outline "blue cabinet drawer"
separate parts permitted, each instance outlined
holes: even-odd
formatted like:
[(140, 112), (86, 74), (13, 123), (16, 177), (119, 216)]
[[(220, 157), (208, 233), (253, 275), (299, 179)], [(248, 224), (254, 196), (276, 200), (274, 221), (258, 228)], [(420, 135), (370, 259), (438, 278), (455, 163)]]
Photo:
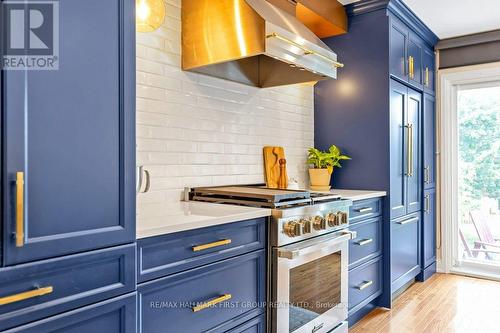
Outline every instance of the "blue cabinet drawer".
[(143, 282), (206, 264), (234, 256), (265, 248), (266, 240), (266, 219), (262, 218), (206, 228), (138, 240), (138, 281)]
[[(167, 326), (170, 332), (197, 333), (209, 331), (222, 332), (232, 327), (225, 323), (244, 319), (243, 317), (251, 318), (264, 312), (262, 305), (266, 298), (266, 253), (263, 249), (255, 252), (228, 259), (142, 284), (138, 287), (140, 320), (139, 325), (140, 333), (149, 333), (164, 332)], [(208, 307), (210, 301), (216, 304)]]
[(382, 293), (382, 261), (381, 257), (378, 257), (365, 263), (354, 269), (349, 271), (349, 289), (348, 293), (349, 299), (349, 312), (352, 313), (358, 310), (358, 306), (363, 306), (365, 302), (370, 301)]
[(133, 291), (135, 287), (135, 244), (122, 246), (25, 264), (0, 269), (0, 300), (3, 304), (0, 308), (0, 330), (9, 328), (93, 303)]
[(398, 219), (391, 221), (391, 270), (392, 292), (396, 291), (416, 276), (420, 271), (420, 211), (419, 213), (408, 215)]
[(382, 214), (382, 198), (377, 198), (373, 199), (369, 199), (357, 201), (356, 200), (350, 208), (350, 223), (352, 224), (360, 221), (366, 219), (378, 216)]
[(241, 325), (227, 331), (225, 332), (228, 333), (265, 333), (266, 331), (266, 316), (263, 314)]
[(64, 313), (59, 315), (47, 318), (5, 331), (2, 333), (48, 333), (52, 332), (63, 333), (87, 333), (91, 332), (96, 333), (135, 333), (137, 325), (136, 316), (137, 314), (136, 293), (129, 294)]
[(349, 268), (352, 268), (358, 265), (362, 262), (380, 255), (382, 251), (382, 217), (379, 217), (370, 219), (354, 225), (349, 229), (357, 232), (357, 237), (349, 241)]

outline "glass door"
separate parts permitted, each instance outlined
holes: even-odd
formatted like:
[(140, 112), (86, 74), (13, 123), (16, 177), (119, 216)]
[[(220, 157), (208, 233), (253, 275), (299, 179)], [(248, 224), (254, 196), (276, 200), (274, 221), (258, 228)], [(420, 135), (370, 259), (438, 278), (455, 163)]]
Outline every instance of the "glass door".
[(458, 220), (456, 226), (456, 233), (457, 237), (453, 263), (454, 269), (466, 273), (500, 278), (500, 82), (483, 84), (462, 85), (457, 89), (458, 143)]

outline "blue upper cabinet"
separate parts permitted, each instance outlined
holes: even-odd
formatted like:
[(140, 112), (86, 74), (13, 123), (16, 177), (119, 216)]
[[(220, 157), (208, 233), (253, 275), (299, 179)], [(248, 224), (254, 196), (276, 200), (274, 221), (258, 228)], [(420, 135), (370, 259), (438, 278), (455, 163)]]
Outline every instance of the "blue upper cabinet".
[(422, 88), (422, 82), (423, 52), (424, 42), (414, 33), (410, 31), (409, 38), (408, 47), (409, 79), (409, 83), (419, 88)]
[(393, 17), (390, 21), (390, 52), (389, 56), (390, 64), (390, 73), (394, 76), (401, 80), (406, 82), (409, 76), (408, 65), (408, 43), (409, 31), (406, 25), (405, 25), (399, 20)]
[(130, 242), (135, 239), (135, 33), (134, 0), (89, 0), (83, 1), (59, 0), (59, 71), (4, 71), (2, 95), (2, 110), (4, 122), (3, 145), (3, 226), (4, 248), (3, 265), (9, 265)]
[(424, 92), (434, 95), (435, 93), (435, 56), (434, 51), (430, 48), (426, 47), (423, 51), (423, 82)]

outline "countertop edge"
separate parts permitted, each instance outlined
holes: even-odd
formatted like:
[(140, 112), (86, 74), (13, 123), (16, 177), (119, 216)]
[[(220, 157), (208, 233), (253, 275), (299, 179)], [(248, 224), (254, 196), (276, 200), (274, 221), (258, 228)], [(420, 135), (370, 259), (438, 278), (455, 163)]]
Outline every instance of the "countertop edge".
[(200, 229), (220, 225), (243, 221), (253, 219), (271, 216), (271, 209), (262, 208), (258, 211), (241, 213), (218, 217), (210, 217), (205, 220), (189, 222), (190, 223), (182, 223), (155, 228), (140, 230), (136, 230), (136, 239), (138, 240), (170, 234), (186, 231)]

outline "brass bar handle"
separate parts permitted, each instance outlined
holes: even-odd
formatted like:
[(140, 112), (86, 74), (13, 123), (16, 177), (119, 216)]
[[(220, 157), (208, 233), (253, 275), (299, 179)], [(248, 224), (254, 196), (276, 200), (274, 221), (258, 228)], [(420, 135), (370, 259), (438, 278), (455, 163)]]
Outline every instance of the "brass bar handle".
[(406, 150), (406, 170), (405, 175), (409, 177), (411, 177), (411, 170), (410, 172), (411, 164), (411, 157), (410, 150), (411, 152), (410, 141), (410, 134), (411, 136), (410, 124), (408, 124), (404, 126), (407, 131)]
[(334, 67), (344, 67), (344, 64), (339, 62), (324, 55), (309, 49), (305, 47), (300, 44), (293, 41), (276, 33), (272, 33), (268, 35), (267, 34), (266, 38), (275, 38), (285, 42), (294, 46), (300, 49), (305, 52), (305, 55), (315, 55), (320, 57), (332, 63)]
[(430, 68), (426, 67), (425, 72), (425, 86), (427, 86), (428, 88), (429, 84), (429, 69)]
[(49, 287), (39, 288), (9, 296), (3, 297), (0, 298), (0, 305), (5, 305), (25, 300), (36, 297), (39, 297), (53, 292), (53, 287), (51, 286), (47, 286)]
[(425, 213), (430, 214), (430, 195), (428, 194), (427, 193), (424, 197), (425, 201), (424, 199), (424, 211)]
[(16, 218), (15, 216), (16, 224), (15, 239), (16, 247), (24, 247), (24, 172), (17, 172), (16, 175)]
[(356, 289), (360, 290), (360, 291), (365, 289), (373, 284), (373, 281), (371, 280), (367, 281), (365, 281), (356, 287)]
[(413, 144), (413, 124), (409, 124), (408, 127), (409, 125), (409, 176), (412, 177), (413, 177), (413, 159), (414, 155)]
[(373, 239), (369, 238), (371, 239), (364, 239), (357, 242), (356, 243), (357, 245), (362, 246), (369, 244), (373, 242)]
[(232, 298), (232, 295), (230, 294), (225, 294), (219, 297), (202, 303), (191, 308), (193, 312), (198, 312), (203, 310), (214, 306), (218, 304), (228, 300)]
[(424, 180), (425, 184), (429, 184), (430, 182), (430, 166), (425, 166), (424, 169)]
[(373, 207), (364, 207), (366, 208), (362, 208), (355, 210), (360, 213), (364, 213), (373, 211)]
[(419, 218), (415, 217), (413, 218), (412, 218), (402, 221), (397, 222), (397, 224), (401, 225), (405, 225), (413, 222), (417, 222)]
[(414, 77), (414, 60), (413, 56), (409, 56), (408, 63), (409, 61), (409, 75), (412, 80)]
[(233, 241), (230, 239), (226, 239), (202, 245), (193, 246), (192, 249), (193, 252), (197, 252), (205, 250), (212, 248), (221, 246), (226, 245), (231, 243)]

